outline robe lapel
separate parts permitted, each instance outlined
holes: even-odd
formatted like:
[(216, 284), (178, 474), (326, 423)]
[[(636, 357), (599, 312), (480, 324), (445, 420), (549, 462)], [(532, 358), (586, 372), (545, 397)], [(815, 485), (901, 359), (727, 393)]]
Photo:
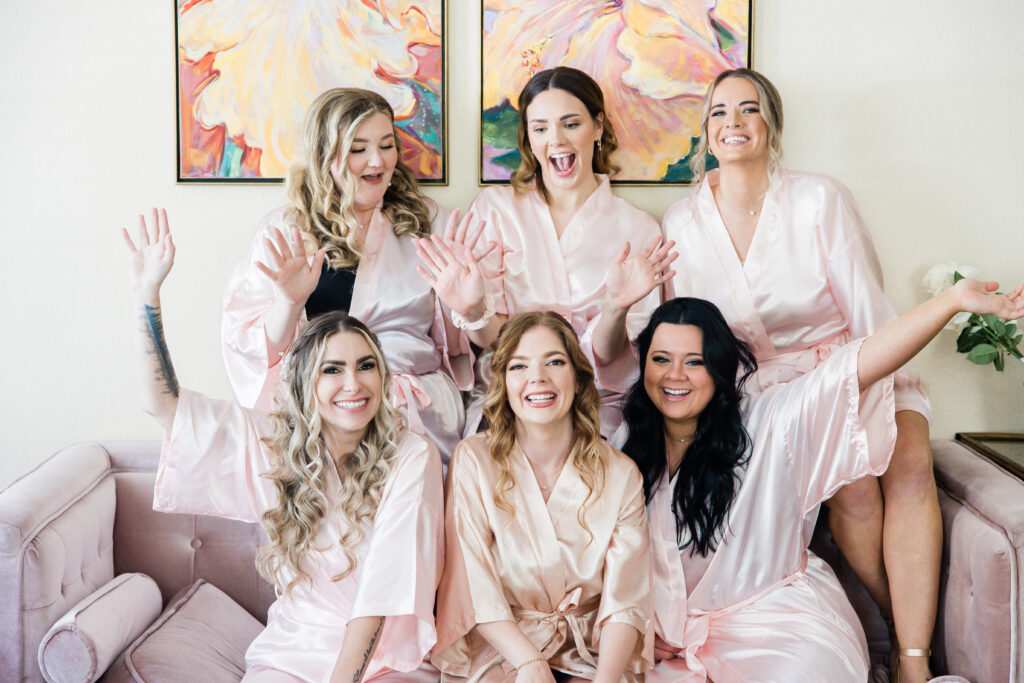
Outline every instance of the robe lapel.
[[(758, 313), (749, 283), (744, 272), (744, 264), (740, 261), (727, 229), (722, 220), (711, 189), (712, 184), (717, 182), (717, 171), (701, 185), (696, 198), (698, 210), (694, 212), (695, 219), (714, 248), (726, 278), (735, 312), (739, 317), (742, 330), (740, 334), (752, 343), (757, 357), (768, 357), (777, 355), (774, 346)], [(749, 264), (759, 235), (766, 226), (765, 213), (763, 212), (747, 257)], [(777, 210), (771, 213), (777, 220)], [(768, 206), (768, 196), (764, 203)]]
[[(545, 608), (552, 612), (562, 599), (566, 591), (566, 583), (559, 541), (548, 504), (544, 500), (542, 493), (531, 468), (521, 448), (516, 445), (510, 456), (510, 464), (516, 484), (513, 490), (516, 501), (516, 515), (523, 517), (523, 525), (528, 531), (530, 544), (540, 569), (540, 580), (543, 585), (549, 601)], [(556, 501), (556, 494), (561, 497), (559, 490), (567, 472), (563, 469), (548, 501)]]
[(671, 511), (672, 489), (667, 474), (662, 479), (648, 508), (651, 533), (652, 570), (655, 575), (651, 585), (655, 616), (659, 632), (665, 634), (667, 642), (676, 647), (681, 647), (687, 616), (688, 597), (685, 577), (676, 540), (675, 520)]
[(357, 268), (349, 314), (371, 327), (371, 321), (367, 319), (367, 314), (373, 304), (372, 297), (379, 289), (375, 274), (380, 272), (377, 264), (384, 254), (386, 243), (389, 239), (395, 239), (390, 221), (379, 207), (372, 216), (363, 247), (363, 255)]

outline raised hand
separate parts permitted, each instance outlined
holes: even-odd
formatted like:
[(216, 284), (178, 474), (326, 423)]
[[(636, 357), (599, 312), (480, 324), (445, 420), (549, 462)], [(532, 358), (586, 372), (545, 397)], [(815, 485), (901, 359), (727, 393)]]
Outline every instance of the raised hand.
[(953, 288), (960, 297), (960, 310), (980, 315), (993, 315), (1006, 320), (1015, 320), (1024, 316), (1024, 284), (1019, 285), (1009, 293), (997, 295), (998, 283), (990, 281), (981, 281), (970, 279), (961, 279)]
[(316, 288), (320, 277), (326, 249), (321, 249), (316, 252), (310, 264), (301, 235), (297, 228), (292, 227), (292, 242), (297, 246), (293, 249), (280, 230), (275, 227), (272, 231), (271, 237), (265, 238), (265, 244), (269, 255), (270, 265), (256, 260), (255, 265), (257, 269), (269, 278), (282, 298), (294, 306), (302, 306)]
[(468, 229), (473, 220), (473, 212), (467, 213), (460, 223), (459, 213), (456, 209), (450, 216), (442, 236), (434, 234), (429, 238), (414, 238), (418, 255), (423, 265), (416, 268), (418, 272), (447, 306), (460, 315), (472, 321), (484, 314), (485, 284), (479, 263), (500, 245), (493, 242), (480, 254), (473, 254), (485, 225), (483, 220), (472, 232)]
[(175, 249), (170, 233), (165, 209), (152, 208), (148, 222), (144, 215), (140, 214), (138, 218), (138, 236), (139, 244), (137, 248), (126, 228), (122, 228), (122, 235), (131, 255), (130, 266), (130, 283), (133, 290), (143, 291), (146, 295), (156, 294), (173, 265)]
[(675, 276), (675, 271), (669, 269), (671, 263), (679, 256), (673, 249), (675, 241), (664, 242), (662, 236), (656, 236), (641, 253), (631, 256), (631, 245), (627, 241), (618, 257), (609, 268), (606, 281), (606, 304), (616, 309), (625, 311), (646, 296), (657, 287)]

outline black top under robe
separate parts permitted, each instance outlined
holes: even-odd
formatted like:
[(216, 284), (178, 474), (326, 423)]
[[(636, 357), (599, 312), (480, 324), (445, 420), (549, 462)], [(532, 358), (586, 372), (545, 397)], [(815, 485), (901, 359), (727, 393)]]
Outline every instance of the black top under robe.
[(351, 308), (356, 272), (356, 267), (348, 267), (337, 270), (330, 267), (325, 259), (322, 268), (321, 275), (316, 288), (306, 301), (305, 308), (307, 319), (311, 319), (315, 316), (327, 312), (339, 310), (348, 312)]

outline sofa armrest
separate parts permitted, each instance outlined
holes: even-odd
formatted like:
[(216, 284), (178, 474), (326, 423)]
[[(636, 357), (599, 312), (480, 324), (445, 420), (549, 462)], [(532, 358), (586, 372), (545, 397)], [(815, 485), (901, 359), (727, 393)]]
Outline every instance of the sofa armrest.
[(1024, 569), (1024, 482), (958, 442), (937, 440), (932, 444), (945, 536), (943, 565), (939, 610), (933, 647), (940, 668), (972, 680), (1001, 681), (1020, 680), (1024, 673), (1024, 612), (1022, 602), (1022, 573)]
[(115, 488), (106, 451), (97, 444), (79, 444), (62, 450), (0, 492), (0, 584), (8, 588), (0, 594), (0, 620), (6, 637), (0, 638), (0, 680), (42, 681), (35, 653), (41, 638), (58, 618), (79, 601), (113, 578), (112, 536), (115, 505)]

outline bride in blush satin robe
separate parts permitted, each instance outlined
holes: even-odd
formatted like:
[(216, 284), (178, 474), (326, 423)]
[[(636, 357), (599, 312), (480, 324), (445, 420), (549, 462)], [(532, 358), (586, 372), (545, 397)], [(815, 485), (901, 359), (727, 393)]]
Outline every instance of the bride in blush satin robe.
[(469, 437), (457, 446), (449, 467), (446, 501), (446, 564), (438, 596), (438, 643), (431, 658), (447, 681), (485, 681), (550, 682), (558, 680), (637, 681), (652, 664), (648, 540), (641, 476), (631, 461), (600, 438), (597, 423), (597, 397), (592, 371), (568, 322), (553, 312), (519, 314), (505, 323), (492, 360), (495, 375), (484, 406), (492, 430)]
[(997, 284), (967, 281), (921, 305), (867, 337), (841, 346), (817, 367), (795, 379), (744, 397), (743, 385), (756, 365), (750, 347), (735, 337), (715, 305), (697, 298), (676, 298), (659, 307), (636, 341), (641, 370), (626, 399), (623, 451), (635, 460), (643, 475), (650, 523), (657, 667), (646, 675), (649, 682), (736, 681), (862, 683), (868, 678), (867, 648), (860, 623), (830, 567), (807, 549), (820, 504), (839, 488), (856, 479), (885, 471), (895, 445), (896, 429), (892, 372), (921, 350), (960, 309), (1015, 318), (1024, 310), (1024, 284), (1007, 296), (990, 294)]
[[(368, 91), (340, 88), (325, 92), (310, 107), (304, 130), (308, 161), (293, 167), (287, 181), (290, 204), (265, 217), (248, 255), (233, 273), (223, 298), (222, 345), (228, 376), (237, 399), (244, 405), (269, 411), (280, 376), (280, 360), (306, 319), (326, 310), (344, 310), (367, 324), (380, 340), (393, 373), (392, 399), (413, 431), (433, 440), (445, 461), (463, 432), (464, 411), (460, 388), (469, 390), (473, 381), (468, 338), (450, 324), (450, 316), (432, 290), (415, 272), (415, 237), (442, 231), (447, 220), (457, 220), (420, 193), (413, 174), (399, 159), (399, 144), (390, 107), (382, 97)], [(274, 266), (280, 276), (273, 280), (266, 275), (266, 266)]]
[[(617, 355), (618, 350), (603, 337), (598, 318), (606, 296), (616, 291), (617, 282), (607, 280), (610, 265), (618, 259), (664, 258), (665, 250), (654, 253), (660, 240), (660, 228), (651, 216), (612, 194), (608, 175), (618, 170), (610, 158), (617, 145), (599, 86), (587, 74), (566, 66), (535, 73), (519, 95), (520, 121), (518, 135), (522, 164), (513, 176), (511, 187), (488, 187), (479, 194), (469, 212), (482, 235), (482, 243), (502, 246), (487, 257), (458, 250), (466, 240), (449, 241), (445, 255), (438, 255), (435, 246), (421, 240), (427, 251), (422, 257), (439, 296), (459, 315), (474, 342), (484, 349), (490, 349), (502, 322), (510, 315), (525, 311), (552, 310), (566, 318), (576, 331), (592, 364)], [(620, 394), (600, 386), (602, 434), (611, 434), (620, 421)], [(477, 388), (467, 411), (467, 432), (475, 432), (488, 380), (486, 356), (478, 364)], [(636, 333), (660, 299), (655, 291), (629, 310), (628, 329)], [(468, 269), (462, 278), (442, 276), (446, 262), (453, 257)], [(627, 240), (633, 249), (624, 252)]]
[(403, 428), (388, 399), (389, 373), (378, 342), (363, 324), (341, 312), (324, 313), (305, 326), (284, 361), (287, 392), (277, 412), (269, 416), (232, 402), (212, 400), (178, 386), (162, 332), (159, 289), (173, 262), (174, 250), (164, 214), (140, 230), (140, 248), (131, 244), (135, 303), (140, 316), (135, 332), (143, 405), (166, 430), (154, 491), (154, 510), (212, 515), (262, 524), (270, 540), (257, 557), (261, 573), (276, 586), (278, 597), (269, 610), (266, 627), (246, 650), (246, 682), (437, 681), (439, 673), (424, 659), (436, 640), (432, 605), (443, 562), (441, 461), (433, 444)]
[[(839, 183), (824, 176), (785, 170), (778, 165), (782, 127), (782, 102), (775, 87), (760, 73), (743, 69), (723, 73), (711, 86), (705, 99), (700, 148), (694, 156), (696, 176), (702, 179), (696, 192), (670, 207), (663, 220), (664, 235), (682, 245), (676, 275), (665, 289), (665, 300), (678, 296), (701, 297), (716, 303), (736, 335), (752, 345), (760, 368), (747, 387), (753, 393), (804, 374), (852, 339), (869, 335), (896, 316), (883, 291), (881, 269), (869, 234), (849, 192)], [(838, 546), (884, 614), (894, 619), (899, 645), (918, 653), (900, 659), (904, 680), (920, 681), (928, 677), (927, 660), (919, 654), (931, 641), (937, 602), (942, 533), (928, 434), (931, 411), (927, 397), (905, 371), (896, 374), (897, 446), (889, 469), (838, 491), (828, 503), (830, 525)], [(703, 174), (704, 148), (718, 159), (719, 169)]]

